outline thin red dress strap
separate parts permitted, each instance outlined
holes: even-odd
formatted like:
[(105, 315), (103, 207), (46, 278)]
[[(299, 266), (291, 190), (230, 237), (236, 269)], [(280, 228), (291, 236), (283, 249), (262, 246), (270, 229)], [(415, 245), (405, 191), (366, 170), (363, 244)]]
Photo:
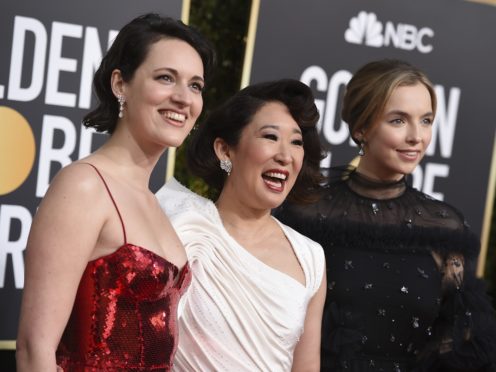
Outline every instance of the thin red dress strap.
[(84, 163), (82, 164), (87, 164), (94, 168), (97, 173), (103, 182), (104, 185), (113, 203), (119, 217), (121, 224), (124, 237), (124, 244), (127, 244), (127, 240), (125, 227), (124, 222), (116, 202), (104, 178), (101, 173), (98, 169), (97, 167), (90, 163)]

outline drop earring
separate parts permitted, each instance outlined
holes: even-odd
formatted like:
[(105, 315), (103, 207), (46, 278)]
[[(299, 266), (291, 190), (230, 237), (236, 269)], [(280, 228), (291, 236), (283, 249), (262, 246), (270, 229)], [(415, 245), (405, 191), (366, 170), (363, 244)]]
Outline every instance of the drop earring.
[(228, 159), (225, 160), (221, 159), (220, 162), (220, 168), (226, 172), (228, 176), (229, 176), (232, 170), (232, 162)]
[(123, 113), (125, 100), (124, 96), (119, 94), (118, 96), (117, 94), (117, 99), (119, 104), (119, 108), (118, 117), (121, 118), (123, 117)]
[(360, 156), (364, 156), (365, 152), (364, 151), (364, 142), (360, 142), (359, 146), (359, 150), (358, 155)]

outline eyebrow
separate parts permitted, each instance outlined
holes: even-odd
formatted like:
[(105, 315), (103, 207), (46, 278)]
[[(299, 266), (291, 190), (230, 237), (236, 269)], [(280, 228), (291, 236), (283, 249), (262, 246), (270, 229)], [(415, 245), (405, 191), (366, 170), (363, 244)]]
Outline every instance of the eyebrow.
[[(399, 110), (394, 110), (387, 112), (386, 115), (398, 115), (408, 117), (410, 117), (411, 116), (407, 113), (403, 111)], [(433, 116), (433, 112), (431, 111), (430, 111), (420, 116), (423, 117)]]
[[(281, 128), (277, 125), (273, 124), (265, 124), (267, 125), (263, 125), (259, 130), (260, 131), (264, 129), (274, 129), (278, 130)], [(294, 128), (293, 131), (293, 133), (302, 134), (302, 132), (300, 128)]]
[[(180, 73), (176, 69), (168, 67), (162, 67), (155, 69), (154, 72), (159, 72), (164, 70), (168, 71), (177, 76)], [(203, 82), (204, 82), (204, 78), (203, 77), (198, 75), (194, 75), (190, 80), (199, 80)]]

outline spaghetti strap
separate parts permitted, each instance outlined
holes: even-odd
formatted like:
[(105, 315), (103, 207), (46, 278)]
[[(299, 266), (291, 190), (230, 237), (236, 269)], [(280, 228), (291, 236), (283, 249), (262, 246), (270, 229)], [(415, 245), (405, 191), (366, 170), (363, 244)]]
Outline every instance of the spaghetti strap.
[(98, 168), (92, 164), (91, 163), (83, 162), (83, 164), (87, 164), (94, 168), (94, 169), (97, 173), (103, 182), (104, 185), (113, 203), (116, 210), (121, 223), (124, 239), (124, 244), (127, 244), (127, 240), (125, 227), (123, 219), (116, 202), (104, 178)]

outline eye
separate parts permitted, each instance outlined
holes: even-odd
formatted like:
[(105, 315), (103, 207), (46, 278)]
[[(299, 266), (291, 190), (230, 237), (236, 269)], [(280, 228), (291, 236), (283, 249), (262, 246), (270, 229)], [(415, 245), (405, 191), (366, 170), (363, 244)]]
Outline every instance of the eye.
[(204, 87), (201, 83), (195, 82), (190, 85), (193, 90), (199, 93), (202, 93), (204, 89)]
[(425, 118), (421, 120), (422, 124), (428, 125), (432, 125), (433, 121), (433, 119), (431, 118)]
[(302, 139), (295, 139), (290, 142), (294, 145), (299, 146), (303, 146), (304, 143)]
[(272, 141), (276, 141), (278, 140), (278, 136), (275, 134), (269, 133), (267, 133), (263, 135), (263, 138), (268, 139)]
[(157, 76), (156, 80), (161, 80), (165, 82), (173, 82), (173, 77), (171, 75), (167, 74), (164, 74)]
[(390, 119), (389, 123), (399, 125), (399, 124), (403, 124), (404, 122), (405, 121), (401, 118), (396, 118), (391, 120)]

